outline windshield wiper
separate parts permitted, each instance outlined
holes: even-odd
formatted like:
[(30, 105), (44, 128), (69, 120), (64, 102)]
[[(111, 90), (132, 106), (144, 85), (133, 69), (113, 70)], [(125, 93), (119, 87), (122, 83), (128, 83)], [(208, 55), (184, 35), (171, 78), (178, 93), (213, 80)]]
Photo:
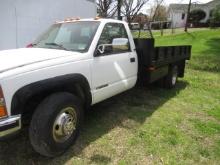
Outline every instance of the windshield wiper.
[(45, 45), (57, 46), (58, 47), (64, 50), (69, 50), (67, 48), (63, 47), (64, 46), (56, 43), (45, 43)]

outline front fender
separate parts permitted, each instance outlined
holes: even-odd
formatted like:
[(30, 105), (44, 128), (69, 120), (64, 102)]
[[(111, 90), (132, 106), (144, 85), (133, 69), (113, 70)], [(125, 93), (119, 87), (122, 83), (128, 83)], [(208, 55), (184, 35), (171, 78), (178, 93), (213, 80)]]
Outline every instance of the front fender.
[(85, 96), (85, 105), (87, 108), (90, 104), (91, 106), (92, 98), (90, 87), (87, 79), (81, 74), (67, 74), (69, 75), (65, 75), (52, 78), (32, 83), (23, 87), (18, 90), (17, 90), (12, 99), (11, 108), (11, 115), (16, 115), (21, 114), (29, 108), (30, 107), (26, 107), (27, 104), (30, 99), (35, 99), (37, 103), (39, 101), (41, 100), (37, 100), (44, 98), (50, 94), (55, 92), (66, 91), (74, 92), (74, 84), (78, 84), (82, 89)]

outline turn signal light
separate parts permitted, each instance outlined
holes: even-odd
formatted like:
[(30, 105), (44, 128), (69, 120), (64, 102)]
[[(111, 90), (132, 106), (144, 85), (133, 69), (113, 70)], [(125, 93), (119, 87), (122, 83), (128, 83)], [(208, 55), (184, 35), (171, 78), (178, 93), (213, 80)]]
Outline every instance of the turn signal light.
[(149, 67), (148, 69), (149, 71), (153, 71), (157, 69), (154, 67)]
[(97, 15), (94, 19), (94, 20), (98, 20), (102, 18), (98, 16)]
[(80, 20), (80, 17), (76, 17), (78, 18), (75, 18), (75, 20)]
[(7, 114), (6, 110), (4, 106), (0, 106), (0, 118), (3, 117), (7, 116)]
[(25, 47), (28, 48), (33, 48), (33, 44), (31, 44), (33, 43), (29, 44)]
[(80, 20), (80, 17), (74, 17), (72, 18), (67, 18), (63, 21), (67, 22), (71, 22)]
[(7, 116), (7, 112), (4, 99), (2, 88), (0, 86), (0, 118), (3, 117)]

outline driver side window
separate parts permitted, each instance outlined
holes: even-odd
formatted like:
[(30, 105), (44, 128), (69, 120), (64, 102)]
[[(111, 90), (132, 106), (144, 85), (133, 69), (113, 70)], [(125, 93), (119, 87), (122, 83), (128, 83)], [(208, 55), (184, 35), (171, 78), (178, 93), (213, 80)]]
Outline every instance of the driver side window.
[(105, 50), (104, 55), (119, 53), (122, 53), (130, 51), (130, 47), (129, 42), (125, 45), (117, 46), (118, 47), (114, 46), (113, 47), (114, 39), (127, 39), (129, 41), (127, 33), (125, 28), (123, 24), (117, 23), (107, 23), (104, 28), (102, 32), (101, 36), (99, 40), (98, 45), (105, 45)]

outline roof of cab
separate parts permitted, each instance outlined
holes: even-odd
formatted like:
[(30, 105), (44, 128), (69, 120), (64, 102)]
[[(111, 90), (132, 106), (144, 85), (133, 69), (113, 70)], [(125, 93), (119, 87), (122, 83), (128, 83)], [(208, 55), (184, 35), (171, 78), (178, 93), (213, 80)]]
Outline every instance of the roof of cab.
[(68, 18), (63, 21), (56, 21), (56, 24), (70, 23), (74, 22), (89, 21), (95, 21), (107, 23), (110, 22), (121, 23), (125, 23), (125, 22), (120, 20), (110, 19), (96, 18), (89, 18), (85, 19), (75, 18)]

